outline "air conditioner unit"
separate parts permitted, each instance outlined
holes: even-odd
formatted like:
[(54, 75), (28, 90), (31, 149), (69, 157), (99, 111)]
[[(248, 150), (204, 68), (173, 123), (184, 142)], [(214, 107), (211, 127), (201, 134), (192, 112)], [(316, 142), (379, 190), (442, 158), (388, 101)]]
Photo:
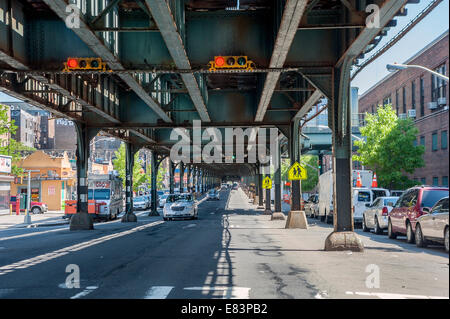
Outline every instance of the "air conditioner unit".
[(399, 114), (398, 118), (401, 119), (406, 119), (406, 114), (404, 113), (400, 114)]
[(438, 98), (438, 102), (437, 100), (438, 105), (446, 105), (447, 101), (446, 102), (446, 97), (445, 97)]
[(436, 102), (429, 102), (428, 104), (428, 108), (432, 110), (437, 108), (438, 107), (438, 103)]
[(417, 117), (416, 116), (416, 110), (414, 109), (410, 109), (412, 110), (408, 110), (408, 117), (413, 118)]

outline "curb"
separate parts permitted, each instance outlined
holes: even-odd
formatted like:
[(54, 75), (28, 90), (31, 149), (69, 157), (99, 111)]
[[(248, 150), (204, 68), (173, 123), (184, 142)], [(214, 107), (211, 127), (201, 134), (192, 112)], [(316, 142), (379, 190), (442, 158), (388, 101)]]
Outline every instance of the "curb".
[(23, 225), (17, 226), (17, 225), (9, 227), (10, 228), (28, 228), (45, 227), (58, 226), (70, 224), (70, 223), (68, 220), (67, 222), (61, 223), (45, 223), (39, 224), (35, 223), (28, 225)]

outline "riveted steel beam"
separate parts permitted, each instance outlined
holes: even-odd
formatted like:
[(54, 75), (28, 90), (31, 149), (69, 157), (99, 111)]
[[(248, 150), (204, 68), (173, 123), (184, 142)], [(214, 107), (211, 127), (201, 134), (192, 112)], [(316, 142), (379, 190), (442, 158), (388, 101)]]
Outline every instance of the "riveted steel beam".
[(362, 30), (356, 39), (345, 52), (341, 58), (337, 61), (336, 67), (341, 67), (347, 57), (353, 60), (353, 59), (360, 55), (363, 51), (370, 43), (383, 29), (395, 16), (398, 11), (405, 5), (407, 4), (408, 0), (386, 0), (383, 5), (380, 9), (379, 16), (379, 27), (375, 27), (369, 28), (367, 27)]
[[(174, 62), (178, 69), (192, 69), (181, 37), (177, 30), (177, 27), (168, 4), (165, 0), (146, 0), (146, 4), (150, 9), (152, 16), (156, 23), (159, 29)], [(194, 105), (202, 121), (209, 122), (210, 118), (202, 95), (197, 81), (193, 74), (188, 73), (184, 73), (180, 75), (184, 82)]]
[(305, 103), (300, 109), (294, 117), (293, 120), (297, 118), (303, 118), (311, 109), (323, 95), (323, 94), (320, 90), (316, 90), (308, 99)]
[[(82, 17), (80, 17), (80, 24), (79, 28), (72, 28), (73, 32), (84, 42), (85, 42), (91, 50), (105, 61), (112, 70), (125, 70), (124, 67), (116, 56), (102, 42), (89, 27)], [(124, 73), (120, 73), (119, 76), (148, 106), (162, 119), (166, 122), (173, 122), (158, 103), (152, 99), (150, 95), (146, 92), (135, 78), (130, 74)], [(64, 22), (70, 13), (71, 12), (65, 12), (68, 4), (65, 0), (43, 0)]]
[[(285, 5), (281, 22), (277, 36), (269, 67), (272, 68), (279, 68), (283, 67), (285, 61), (295, 35), (298, 29), (299, 24), (307, 5), (308, 1), (306, 0), (288, 0)], [(263, 121), (266, 111), (281, 73), (279, 72), (274, 72), (267, 75), (264, 86), (259, 103), (256, 116), (255, 121), (259, 122)]]

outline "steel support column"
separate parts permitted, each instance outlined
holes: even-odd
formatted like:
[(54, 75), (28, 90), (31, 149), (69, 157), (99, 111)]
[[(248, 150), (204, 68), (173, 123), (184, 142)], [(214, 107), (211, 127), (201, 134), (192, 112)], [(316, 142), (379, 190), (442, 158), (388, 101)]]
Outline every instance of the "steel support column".
[(174, 176), (175, 166), (171, 159), (169, 157), (169, 184), (170, 194), (173, 194), (174, 192)]
[(180, 193), (184, 193), (184, 171), (185, 169), (184, 162), (180, 161), (179, 166), (180, 174), (179, 172), (180, 180), (179, 185)]
[(259, 200), (258, 205), (258, 209), (262, 209), (264, 206), (264, 192), (262, 186), (263, 176), (261, 172), (261, 166), (257, 168), (259, 169), (257, 176), (258, 180)]
[(152, 151), (151, 154), (151, 211), (148, 216), (159, 216), (159, 214), (157, 211), (157, 180), (158, 168), (159, 164), (157, 158), (158, 154), (154, 151)]
[(363, 251), (364, 247), (361, 241), (354, 231), (352, 203), (352, 188), (351, 133), (350, 85), (350, 74), (351, 58), (346, 58), (343, 63), (342, 66), (334, 69), (334, 92), (329, 111), (331, 114), (331, 124), (333, 144), (333, 168), (334, 190), (333, 194), (334, 212), (334, 232), (327, 237), (325, 244), (325, 250), (331, 251), (340, 250)]
[(71, 217), (70, 224), (70, 230), (90, 230), (94, 229), (93, 224), (93, 219), (88, 212), (88, 166), (90, 146), (90, 142), (94, 136), (98, 133), (98, 129), (89, 128), (84, 124), (79, 122), (75, 122), (75, 125), (77, 137), (76, 161), (77, 169), (77, 208), (76, 213)]
[(125, 180), (126, 178), (125, 185), (126, 209), (125, 214), (122, 218), (121, 222), (136, 222), (137, 218), (133, 211), (133, 175), (134, 159), (135, 153), (139, 150), (135, 145), (130, 143), (126, 143), (125, 146)]
[(275, 203), (274, 212), (279, 213), (283, 212), (282, 211), (281, 202), (281, 152), (280, 145), (279, 141), (277, 147), (278, 149), (277, 154), (274, 155), (277, 157), (275, 161), (275, 166), (276, 168), (274, 176), (275, 192), (275, 199), (274, 197)]
[[(289, 141), (290, 145), (290, 152), (291, 166), (296, 162), (300, 162), (300, 145), (299, 119), (297, 118), (291, 123), (290, 130), (290, 137)], [(301, 211), (301, 184), (299, 180), (292, 180), (291, 183), (291, 197), (292, 201), (291, 206), (291, 211)]]

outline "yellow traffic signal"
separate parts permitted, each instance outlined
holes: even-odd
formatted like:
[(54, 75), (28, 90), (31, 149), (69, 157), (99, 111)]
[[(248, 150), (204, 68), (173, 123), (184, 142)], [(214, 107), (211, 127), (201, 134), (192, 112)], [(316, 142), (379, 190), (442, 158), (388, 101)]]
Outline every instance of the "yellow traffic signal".
[(67, 72), (78, 70), (92, 70), (105, 71), (106, 69), (106, 63), (103, 62), (101, 58), (77, 58), (69, 57), (65, 63), (64, 64), (64, 71)]
[(255, 65), (252, 61), (248, 60), (248, 56), (215, 56), (213, 61), (209, 61), (210, 67), (209, 71), (215, 71), (218, 69), (240, 69), (253, 70), (255, 66)]

